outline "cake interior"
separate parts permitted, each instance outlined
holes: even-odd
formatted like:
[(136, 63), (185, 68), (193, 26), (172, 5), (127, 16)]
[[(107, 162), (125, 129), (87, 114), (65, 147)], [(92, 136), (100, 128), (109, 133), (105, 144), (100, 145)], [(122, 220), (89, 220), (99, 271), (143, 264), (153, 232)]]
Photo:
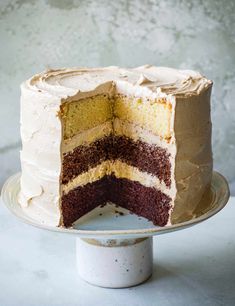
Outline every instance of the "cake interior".
[(117, 94), (111, 96), (107, 94), (101, 94), (95, 96), (62, 104), (60, 114), (63, 130), (62, 157), (61, 186), (61, 201), (60, 205), (62, 216), (61, 225), (68, 227), (82, 216), (98, 206), (110, 202), (127, 209), (136, 214), (147, 218), (157, 225), (163, 226), (167, 224), (172, 207), (172, 161), (173, 157), (170, 149), (172, 145), (171, 141), (172, 135), (171, 129), (172, 105), (164, 98), (154, 100), (121, 95)]

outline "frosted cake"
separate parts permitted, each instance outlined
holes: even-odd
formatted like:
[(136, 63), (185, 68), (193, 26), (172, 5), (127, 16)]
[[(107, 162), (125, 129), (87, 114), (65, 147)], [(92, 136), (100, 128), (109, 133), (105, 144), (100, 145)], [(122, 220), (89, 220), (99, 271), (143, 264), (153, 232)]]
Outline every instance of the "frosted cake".
[(189, 219), (203, 196), (210, 189), (212, 171), (210, 100), (212, 82), (197, 72), (192, 71), (150, 66), (147, 65), (133, 69), (126, 69), (114, 67), (91, 69), (85, 68), (52, 70), (39, 74), (22, 84), (21, 89), (21, 133), (22, 141), (21, 162), (22, 170), (19, 203), (31, 216), (48, 225), (69, 227), (78, 219), (98, 206), (110, 202), (127, 209), (150, 220), (156, 225), (165, 226)]

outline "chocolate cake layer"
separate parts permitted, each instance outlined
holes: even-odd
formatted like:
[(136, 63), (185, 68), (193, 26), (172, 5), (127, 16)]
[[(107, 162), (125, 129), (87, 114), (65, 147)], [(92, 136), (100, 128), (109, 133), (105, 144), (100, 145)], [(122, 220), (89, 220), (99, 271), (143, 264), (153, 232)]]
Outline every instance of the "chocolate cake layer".
[(151, 221), (156, 225), (162, 226), (166, 225), (169, 217), (170, 201), (171, 201), (170, 197), (169, 197), (160, 191), (153, 188), (144, 186), (138, 182), (125, 179), (119, 179), (113, 176), (109, 177), (110, 184), (109, 201), (127, 209), (136, 214), (144, 217)]
[(113, 202), (113, 203), (125, 208), (138, 215), (146, 218), (152, 221), (156, 225), (162, 226), (166, 225), (169, 216), (170, 204), (171, 199), (163, 193), (151, 187), (146, 187), (137, 182), (126, 179), (120, 179), (113, 176), (107, 176), (93, 183), (90, 183), (82, 187), (78, 187), (72, 190), (67, 194), (62, 196), (61, 205), (64, 226), (68, 227), (79, 218), (96, 207), (109, 201)]
[(69, 153), (63, 154), (62, 180), (62, 184), (66, 184), (72, 179), (84, 172), (88, 171), (89, 168), (92, 168), (102, 162), (109, 159), (109, 152), (112, 147), (113, 140), (112, 137), (104, 137), (94, 142), (88, 146), (79, 146)]
[(127, 137), (123, 136), (109, 136), (98, 140), (88, 146), (79, 146), (71, 152), (64, 154), (63, 159), (63, 164), (62, 183), (67, 184), (72, 179), (91, 168), (106, 160), (114, 160), (118, 159), (130, 165), (138, 168), (140, 170), (155, 175), (169, 187), (171, 184), (171, 172), (170, 155), (166, 150), (155, 145), (151, 145), (138, 140), (139, 141), (134, 141)]
[(106, 202), (108, 198), (107, 193), (107, 188), (108, 182), (107, 177), (105, 177), (93, 183), (89, 183), (82, 187), (82, 186), (76, 188), (72, 190), (67, 194), (62, 196), (61, 201), (61, 207), (63, 219), (63, 226), (67, 227), (71, 226), (73, 222), (98, 206)]
[(111, 157), (112, 160), (118, 159), (130, 165), (135, 167), (144, 172), (152, 174), (158, 177), (160, 181), (162, 181), (166, 184), (169, 188), (171, 184), (171, 172), (170, 155), (167, 150), (159, 147), (155, 145), (151, 145), (143, 142), (139, 140), (138, 141), (134, 141), (124, 136), (115, 136), (113, 143), (114, 143), (112, 152)]

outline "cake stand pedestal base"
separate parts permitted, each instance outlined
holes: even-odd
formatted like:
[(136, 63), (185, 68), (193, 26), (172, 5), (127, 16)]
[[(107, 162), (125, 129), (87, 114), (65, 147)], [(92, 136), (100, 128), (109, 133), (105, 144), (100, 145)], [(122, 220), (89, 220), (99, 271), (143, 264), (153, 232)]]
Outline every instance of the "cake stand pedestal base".
[(153, 260), (153, 241), (151, 236), (147, 238), (127, 239), (94, 239), (76, 238), (76, 247), (77, 265), (79, 276), (89, 283), (98, 286), (110, 288), (120, 288), (134, 286), (140, 284), (149, 278), (152, 274)]

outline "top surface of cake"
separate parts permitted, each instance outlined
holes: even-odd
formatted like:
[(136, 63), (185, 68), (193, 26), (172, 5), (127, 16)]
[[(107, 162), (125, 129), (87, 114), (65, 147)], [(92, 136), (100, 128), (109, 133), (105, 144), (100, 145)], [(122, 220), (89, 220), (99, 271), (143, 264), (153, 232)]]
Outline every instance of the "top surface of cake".
[[(123, 91), (135, 91), (135, 95), (148, 94), (151, 92), (155, 92), (175, 95), (180, 96), (185, 96), (196, 95), (207, 88), (211, 83), (211, 81), (202, 76), (200, 73), (190, 70), (179, 70), (171, 68), (146, 65), (137, 68), (129, 69), (125, 69), (114, 66), (103, 68), (82, 68), (66, 69), (50, 70), (44, 73), (35, 76), (29, 81), (28, 85), (49, 92), (53, 95), (63, 96), (66, 95), (73, 95), (76, 91), (86, 92), (94, 90), (98, 86), (107, 82), (116, 82), (121, 87)], [(131, 89), (128, 84), (132, 85)]]
[(104, 202), (111, 201), (153, 221), (154, 224), (163, 225), (175, 223), (192, 217), (196, 207), (210, 187), (212, 170), (210, 97), (212, 82), (204, 77), (198, 72), (146, 65), (138, 68), (126, 69), (117, 67), (95, 68), (79, 68), (52, 70), (36, 75), (22, 84), (21, 107), (21, 134), (22, 140), (21, 163), (22, 167), (20, 203), (31, 215), (47, 224), (69, 226), (84, 214)]

